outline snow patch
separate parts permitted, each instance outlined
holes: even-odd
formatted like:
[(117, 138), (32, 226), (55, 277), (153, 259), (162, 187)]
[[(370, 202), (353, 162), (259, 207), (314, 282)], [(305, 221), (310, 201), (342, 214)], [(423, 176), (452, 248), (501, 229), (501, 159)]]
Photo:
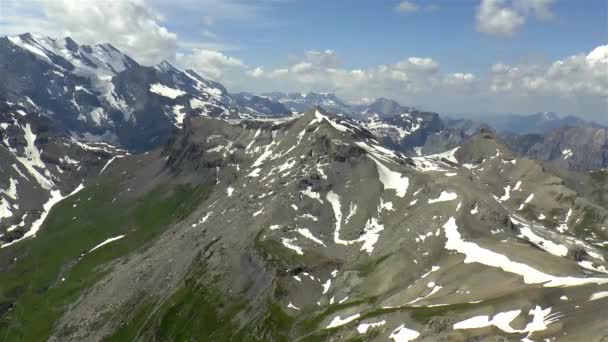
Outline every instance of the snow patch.
[(150, 86), (149, 91), (168, 98), (174, 99), (178, 97), (186, 94), (187, 93), (183, 91), (178, 89), (171, 88), (165, 85), (159, 83), (155, 83)]
[(329, 329), (341, 326), (355, 320), (360, 317), (360, 314), (356, 314), (351, 316), (345, 317), (343, 320), (339, 315), (333, 318), (331, 322), (327, 325), (326, 329)]
[(516, 274), (522, 276), (525, 284), (537, 284), (542, 283), (546, 287), (559, 287), (576, 286), (588, 284), (603, 284), (608, 283), (608, 278), (581, 278), (569, 276), (565, 277), (554, 276), (542, 272), (526, 264), (516, 262), (512, 261), (506, 256), (481, 247), (472, 242), (464, 241), (459, 233), (455, 218), (451, 217), (443, 226), (447, 238), (446, 249), (456, 251), (465, 255), (464, 263), (479, 263), (487, 266), (499, 268), (507, 272)]
[(396, 342), (405, 342), (413, 340), (419, 337), (420, 333), (414, 330), (406, 328), (403, 324), (398, 327), (390, 334), (389, 338), (390, 338)]
[(114, 241), (121, 239), (127, 235), (122, 235), (115, 237), (106, 239), (106, 240), (100, 243), (91, 249), (88, 253), (90, 253), (99, 248)]

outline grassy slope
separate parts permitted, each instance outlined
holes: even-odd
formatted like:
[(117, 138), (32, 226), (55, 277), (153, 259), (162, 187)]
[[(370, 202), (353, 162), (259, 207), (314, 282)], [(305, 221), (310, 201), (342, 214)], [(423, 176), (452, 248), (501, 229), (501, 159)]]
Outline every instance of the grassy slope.
[[(21, 248), (27, 253), (6, 272), (0, 274), (0, 303), (12, 303), (14, 307), (0, 319), (0, 341), (43, 341), (52, 333), (55, 323), (69, 304), (75, 301), (82, 290), (90, 286), (109, 270), (104, 265), (141, 247), (158, 235), (172, 223), (184, 219), (206, 196), (209, 190), (203, 186), (191, 186), (185, 185), (160, 187), (137, 199), (118, 199), (113, 202), (116, 194), (123, 190), (120, 177), (114, 172), (112, 176), (106, 175), (95, 184), (89, 186), (76, 195), (60, 203), (53, 209), (36, 237), (20, 243), (11, 248)], [(125, 234), (123, 239), (113, 242), (79, 259), (80, 255), (106, 239)]]

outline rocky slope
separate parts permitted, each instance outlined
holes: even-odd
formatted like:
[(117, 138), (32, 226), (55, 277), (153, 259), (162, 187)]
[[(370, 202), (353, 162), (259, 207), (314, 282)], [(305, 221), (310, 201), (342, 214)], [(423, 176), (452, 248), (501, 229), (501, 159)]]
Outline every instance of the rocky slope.
[(566, 126), (558, 128), (543, 135), (510, 135), (505, 138), (509, 146), (519, 153), (541, 161), (545, 161), (550, 162), (553, 166), (576, 171), (587, 171), (604, 169), (608, 167), (608, 128), (598, 126), (585, 125), (581, 126)]
[(4, 248), (25, 238), (34, 236), (51, 209), (56, 203), (80, 190), (91, 179), (96, 177), (107, 161), (114, 157), (123, 156), (123, 152), (109, 145), (100, 143), (82, 143), (64, 135), (54, 126), (52, 121), (15, 104), (0, 101), (0, 248)]
[[(0, 250), (1, 259), (14, 259), (0, 274), (1, 334), (12, 340), (94, 341), (99, 340), (363, 340), (426, 341), (449, 340), (602, 340), (608, 327), (601, 315), (608, 299), (606, 248), (608, 211), (583, 197), (533, 160), (518, 159), (487, 131), (468, 140), (460, 148), (441, 154), (411, 158), (384, 146), (358, 123), (316, 108), (294, 119), (236, 121), (205, 117), (187, 118), (179, 131), (159, 150), (116, 159), (96, 180), (59, 204), (49, 215), (36, 237)], [(61, 251), (54, 248), (59, 241), (65, 242)]]

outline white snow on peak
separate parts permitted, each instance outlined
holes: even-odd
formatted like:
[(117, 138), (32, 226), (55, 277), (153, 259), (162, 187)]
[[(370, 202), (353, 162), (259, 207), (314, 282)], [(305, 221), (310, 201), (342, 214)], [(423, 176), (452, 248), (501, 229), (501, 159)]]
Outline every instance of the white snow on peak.
[(115, 75), (128, 67), (128, 57), (108, 44), (101, 44), (89, 46), (85, 49), (80, 46), (74, 46), (68, 47), (68, 39), (56, 39), (29, 34), (22, 38), (18, 36), (7, 37), (12, 43), (32, 53), (37, 57), (45, 62), (54, 66), (53, 73), (63, 76), (64, 67), (52, 60), (58, 57), (65, 59), (75, 67), (71, 72), (82, 77), (89, 78), (93, 86), (98, 89), (106, 88), (107, 91), (111, 86), (108, 81)]
[(336, 122), (328, 117), (317, 110), (316, 109), (315, 116), (315, 120), (311, 121), (309, 125), (316, 123), (320, 123), (324, 120), (326, 120), (330, 125), (336, 129), (341, 132), (345, 132), (348, 131), (353, 132), (353, 130), (352, 129), (345, 126)]
[(370, 156), (371, 159), (376, 163), (380, 181), (383, 183), (385, 190), (392, 189), (396, 191), (396, 195), (400, 197), (404, 197), (406, 193), (409, 186), (409, 178), (405, 176), (398, 172), (391, 170), (374, 157)]
[(33, 44), (30, 42), (25, 41), (18, 36), (7, 36), (8, 40), (15, 45), (20, 47), (32, 53), (41, 58), (45, 61), (52, 63), (51, 59), (49, 58), (47, 54), (42, 47), (37, 44)]
[(149, 91), (168, 98), (175, 99), (178, 97), (186, 94), (187, 93), (183, 91), (178, 89), (171, 88), (165, 85), (159, 83), (155, 83), (150, 86)]

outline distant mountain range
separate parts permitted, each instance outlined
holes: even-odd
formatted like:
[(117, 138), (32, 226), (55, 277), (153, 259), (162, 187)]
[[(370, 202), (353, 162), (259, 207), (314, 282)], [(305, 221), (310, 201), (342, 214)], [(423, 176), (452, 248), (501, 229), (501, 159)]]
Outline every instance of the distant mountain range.
[(601, 124), (590, 122), (574, 116), (562, 116), (552, 112), (542, 112), (533, 114), (520, 114), (504, 115), (496, 114), (492, 115), (486, 114), (482, 114), (466, 116), (469, 120), (480, 122), (492, 127), (502, 133), (529, 134), (539, 134), (546, 133), (557, 128), (565, 126), (602, 126)]

